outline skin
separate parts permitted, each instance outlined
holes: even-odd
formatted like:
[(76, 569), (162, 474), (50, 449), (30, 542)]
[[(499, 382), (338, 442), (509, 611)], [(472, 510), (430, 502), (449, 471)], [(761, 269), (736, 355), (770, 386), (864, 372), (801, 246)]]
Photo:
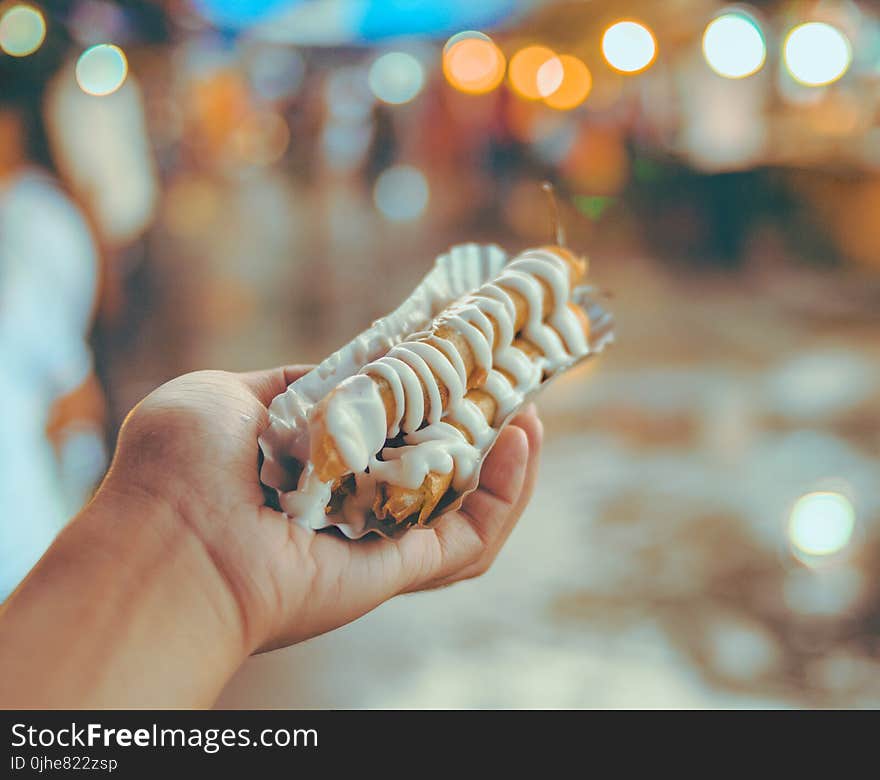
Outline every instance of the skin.
[(479, 575), (488, 569), (528, 502), (536, 477), (543, 426), (529, 407), (503, 432), (483, 467), (479, 489), (469, 496), (460, 511), (443, 516), (432, 529), (411, 531), (395, 542), (374, 538), (352, 542), (333, 532), (311, 533), (265, 505), (265, 495), (258, 479), (258, 436), (267, 424), (267, 404), (306, 368), (290, 368), (244, 374), (207, 371), (184, 375), (162, 386), (137, 405), (124, 423), (111, 469), (91, 503), (64, 530), (21, 586), (0, 609), (0, 705), (13, 708), (210, 707), (239, 665), (252, 653), (296, 643), (346, 624), (398, 594), (436, 588)]

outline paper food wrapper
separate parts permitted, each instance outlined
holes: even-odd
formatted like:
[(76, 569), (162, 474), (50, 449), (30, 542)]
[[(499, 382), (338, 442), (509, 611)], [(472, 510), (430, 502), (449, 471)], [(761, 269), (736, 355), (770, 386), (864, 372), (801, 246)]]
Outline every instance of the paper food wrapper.
[[(273, 400), (269, 408), (269, 426), (259, 439), (264, 458), (260, 476), (263, 483), (277, 491), (281, 508), (286, 506), (285, 496), (295, 489), (301, 466), (308, 461), (310, 449), (308, 415), (313, 406), (345, 379), (357, 373), (367, 363), (379, 357), (412, 334), (423, 330), (444, 308), (497, 276), (508, 259), (508, 254), (496, 245), (463, 244), (436, 258), (434, 267), (402, 304), (293, 383)], [(594, 295), (592, 287), (578, 287), (571, 296), (586, 312), (590, 320), (589, 353), (559, 367), (536, 388), (497, 426), (495, 438), (523, 406), (529, 402), (554, 379), (575, 365), (592, 358), (613, 340), (613, 319)], [(327, 514), (307, 526), (315, 530), (335, 525), (350, 538), (359, 538), (373, 531), (393, 539), (411, 526), (399, 526), (392, 520), (381, 521), (368, 510), (360, 523), (353, 523), (333, 514)], [(464, 491), (446, 496), (423, 525), (428, 525), (441, 515), (460, 507), (465, 497), (478, 486), (480, 467)], [(491, 449), (490, 445), (481, 453), (479, 467)]]

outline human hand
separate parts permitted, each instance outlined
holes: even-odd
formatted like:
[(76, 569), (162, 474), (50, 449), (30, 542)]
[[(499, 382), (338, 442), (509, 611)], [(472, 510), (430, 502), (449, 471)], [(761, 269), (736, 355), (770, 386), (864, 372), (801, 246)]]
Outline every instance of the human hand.
[(536, 477), (543, 428), (531, 406), (503, 431), (482, 468), (479, 488), (466, 499), (461, 509), (443, 516), (429, 529), (412, 530), (394, 542), (374, 537), (352, 542), (334, 531), (313, 533), (268, 506), (258, 476), (258, 437), (268, 423), (267, 405), (307, 368), (292, 367), (242, 374), (208, 371), (186, 374), (158, 388), (134, 408), (123, 426), (113, 464), (101, 492), (162, 507), (162, 514), (194, 536), (207, 553), (217, 575), (204, 585), (227, 590), (240, 620), (243, 646), (248, 652), (285, 646), (346, 624), (398, 594), (442, 586), (483, 573), (493, 561), (529, 501)]

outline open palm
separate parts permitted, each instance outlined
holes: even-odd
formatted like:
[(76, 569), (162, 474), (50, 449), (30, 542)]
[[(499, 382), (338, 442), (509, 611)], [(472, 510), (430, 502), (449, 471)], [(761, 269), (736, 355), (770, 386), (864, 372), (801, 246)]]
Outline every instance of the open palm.
[(396, 594), (437, 587), (481, 574), (489, 567), (528, 502), (535, 479), (543, 429), (532, 408), (521, 414), (502, 433), (483, 467), (479, 489), (468, 497), (460, 510), (443, 516), (429, 530), (413, 530), (395, 541), (372, 537), (353, 542), (333, 531), (313, 533), (266, 505), (266, 496), (258, 478), (258, 437), (268, 423), (267, 405), (307, 368), (290, 367), (244, 374), (204, 371), (184, 375), (158, 388), (133, 409), (123, 427), (107, 486), (116, 491), (135, 491), (171, 507), (175, 515), (199, 538), (239, 606), (248, 650), (258, 650), (287, 645), (338, 627), (364, 614)]

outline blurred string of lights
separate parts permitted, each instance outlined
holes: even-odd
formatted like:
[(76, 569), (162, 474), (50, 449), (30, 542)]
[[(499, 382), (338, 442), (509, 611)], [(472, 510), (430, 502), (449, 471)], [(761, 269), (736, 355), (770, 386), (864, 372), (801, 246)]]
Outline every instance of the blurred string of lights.
[[(554, 108), (565, 110), (575, 108), (587, 99), (593, 83), (593, 75), (583, 60), (573, 54), (560, 54), (542, 43), (530, 43), (512, 53), (507, 68), (507, 82), (518, 96), (529, 101), (541, 101)], [(768, 52), (765, 34), (758, 19), (742, 6), (732, 6), (720, 12), (707, 24), (702, 37), (702, 53), (707, 66), (718, 76), (729, 79), (744, 79), (764, 69)], [(853, 60), (852, 46), (844, 31), (827, 22), (805, 22), (788, 29), (781, 48), (784, 70), (798, 84), (809, 87), (825, 86), (839, 80), (849, 69)], [(450, 84), (461, 92), (482, 95), (500, 85), (503, 79), (504, 53), (486, 34), (468, 30), (450, 38), (443, 50), (443, 70)], [(601, 51), (605, 62), (614, 72), (631, 76), (645, 72), (656, 63), (659, 52), (657, 38), (649, 26), (635, 19), (623, 19), (607, 26), (601, 36)]]
[[(622, 88), (664, 60), (664, 41), (646, 21), (621, 15), (598, 29), (592, 51), (571, 51), (547, 41), (504, 38), (500, 44), (484, 32), (474, 29), (454, 32), (442, 48), (438, 61), (444, 79), (456, 92), (479, 97), (504, 87), (519, 98), (523, 114), (514, 133), (533, 144), (538, 155), (548, 163), (565, 165), (575, 186), (594, 192), (615, 192), (626, 166), (614, 141), (593, 130), (591, 154), (577, 153), (579, 132), (553, 119), (586, 103), (599, 111), (611, 107)], [(376, 102), (395, 108), (413, 102), (427, 88), (438, 59), (431, 45), (399, 37), (455, 31), (454, 22), (492, 26), (514, 12), (515, 0), (493, 0), (479, 7), (468, 0), (457, 0), (429, 20), (423, 13), (435, 0), (364, 0), (357, 5), (363, 13), (348, 40), (366, 42), (373, 50), (356, 65), (346, 64), (326, 74), (324, 94), (327, 111), (320, 144), (328, 164), (337, 171), (354, 170), (365, 160), (374, 132), (372, 110)], [(288, 33), (306, 22), (308, 3), (280, 0), (271, 3), (192, 0), (188, 8), (217, 29), (216, 38), (228, 47), (240, 37), (254, 100), (240, 98), (249, 108), (236, 120), (227, 118), (213, 148), (222, 155), (226, 149), (240, 162), (266, 166), (282, 158), (291, 141), (290, 126), (271, 103), (296, 95), (306, 76), (307, 61)], [(816, 94), (846, 74), (853, 61), (853, 46), (846, 33), (825, 14), (823, 20), (785, 16), (768, 46), (770, 20), (745, 4), (722, 6), (702, 27), (701, 51), (704, 64), (719, 78), (742, 81), (766, 69), (769, 56), (778, 52), (783, 94), (807, 102), (803, 95)], [(66, 22), (82, 47), (74, 69), (75, 83), (89, 96), (106, 97), (124, 86), (130, 66), (121, 44), (127, 42), (125, 13), (116, 6), (89, 0), (75, 5)], [(373, 193), (377, 210), (391, 221), (417, 220), (426, 210), (429, 191), (425, 176), (415, 168), (393, 164), (377, 179)], [(11, 57), (26, 57), (38, 51), (46, 39), (48, 25), (64, 23), (37, 2), (0, 2), (0, 51)], [(614, 200), (586, 194), (572, 204), (581, 212), (596, 220)], [(231, 82), (202, 97), (210, 104), (224, 105)], [(528, 111), (535, 105), (553, 108), (546, 119)], [(879, 68), (863, 56), (859, 65)], [(376, 51), (376, 40), (393, 39)], [(316, 33), (315, 44), (331, 42)]]
[[(593, 77), (583, 60), (570, 53), (558, 54), (545, 45), (531, 44), (513, 53), (508, 64), (504, 52), (487, 34), (473, 30), (454, 34), (443, 49), (442, 68), (449, 83), (464, 94), (486, 94), (502, 84), (505, 73), (514, 92), (528, 100), (542, 100), (556, 109), (567, 110), (580, 105), (589, 95)], [(852, 45), (844, 32), (828, 22), (806, 21), (789, 28), (781, 46), (782, 61), (788, 74), (799, 84), (811, 87), (825, 86), (843, 77), (853, 61)], [(745, 7), (733, 6), (718, 13), (706, 26), (702, 40), (702, 53), (707, 64), (717, 75), (732, 79), (746, 78), (762, 70), (767, 59), (767, 44), (760, 22)], [(601, 36), (601, 52), (606, 64), (616, 72), (632, 75), (644, 72), (656, 62), (660, 50), (656, 36), (648, 25), (636, 19), (622, 19), (606, 26)], [(375, 95), (388, 104), (408, 103), (421, 91), (426, 79), (423, 64), (409, 53), (392, 51), (384, 54), (372, 64), (369, 83)], [(37, 4), (15, 3), (6, 5), (0, 17), (0, 49), (9, 56), (24, 57), (37, 52), (46, 37), (46, 17)], [(82, 71), (90, 75), (79, 82), (87, 94), (109, 95), (124, 82), (127, 65), (124, 52), (116, 45), (97, 42), (81, 55)], [(286, 4), (278, 1), (272, 4), (196, 3), (208, 18), (228, 22), (233, 9), (238, 23), (254, 22)]]
[[(486, 34), (472, 29), (453, 35), (443, 48), (441, 63), (447, 82), (458, 91), (474, 95), (486, 94), (500, 86), (506, 76), (511, 89), (524, 100), (539, 101), (557, 110), (573, 110), (589, 98), (593, 85), (593, 74), (582, 59), (571, 53), (558, 53), (543, 44), (531, 43), (512, 53), (509, 64), (503, 50)], [(844, 76), (853, 61), (852, 45), (844, 32), (828, 22), (808, 21), (791, 26), (784, 37), (780, 51), (785, 70), (796, 83), (809, 87), (823, 87)], [(707, 23), (702, 39), (702, 54), (709, 68), (723, 78), (744, 79), (761, 71), (767, 59), (767, 45), (762, 27), (755, 15), (743, 6), (728, 6)], [(656, 63), (660, 48), (655, 34), (648, 25), (635, 19), (622, 19), (607, 25), (602, 33), (600, 47), (605, 62), (613, 72), (631, 76), (647, 71)], [(393, 106), (411, 102), (422, 90), (428, 78), (422, 60), (405, 51), (387, 51), (373, 61), (369, 74), (369, 87), (377, 99)], [(82, 52), (76, 67), (76, 81), (87, 95), (109, 96), (124, 83), (129, 68), (125, 53), (117, 44), (97, 42)], [(46, 17), (37, 4), (11, 3), (0, 9), (0, 50), (12, 57), (26, 57), (39, 49), (46, 37)], [(252, 22), (288, 5), (202, 3), (195, 5), (210, 18), (221, 12), (221, 22), (235, 5), (242, 23)], [(293, 68), (301, 79), (301, 68)]]

